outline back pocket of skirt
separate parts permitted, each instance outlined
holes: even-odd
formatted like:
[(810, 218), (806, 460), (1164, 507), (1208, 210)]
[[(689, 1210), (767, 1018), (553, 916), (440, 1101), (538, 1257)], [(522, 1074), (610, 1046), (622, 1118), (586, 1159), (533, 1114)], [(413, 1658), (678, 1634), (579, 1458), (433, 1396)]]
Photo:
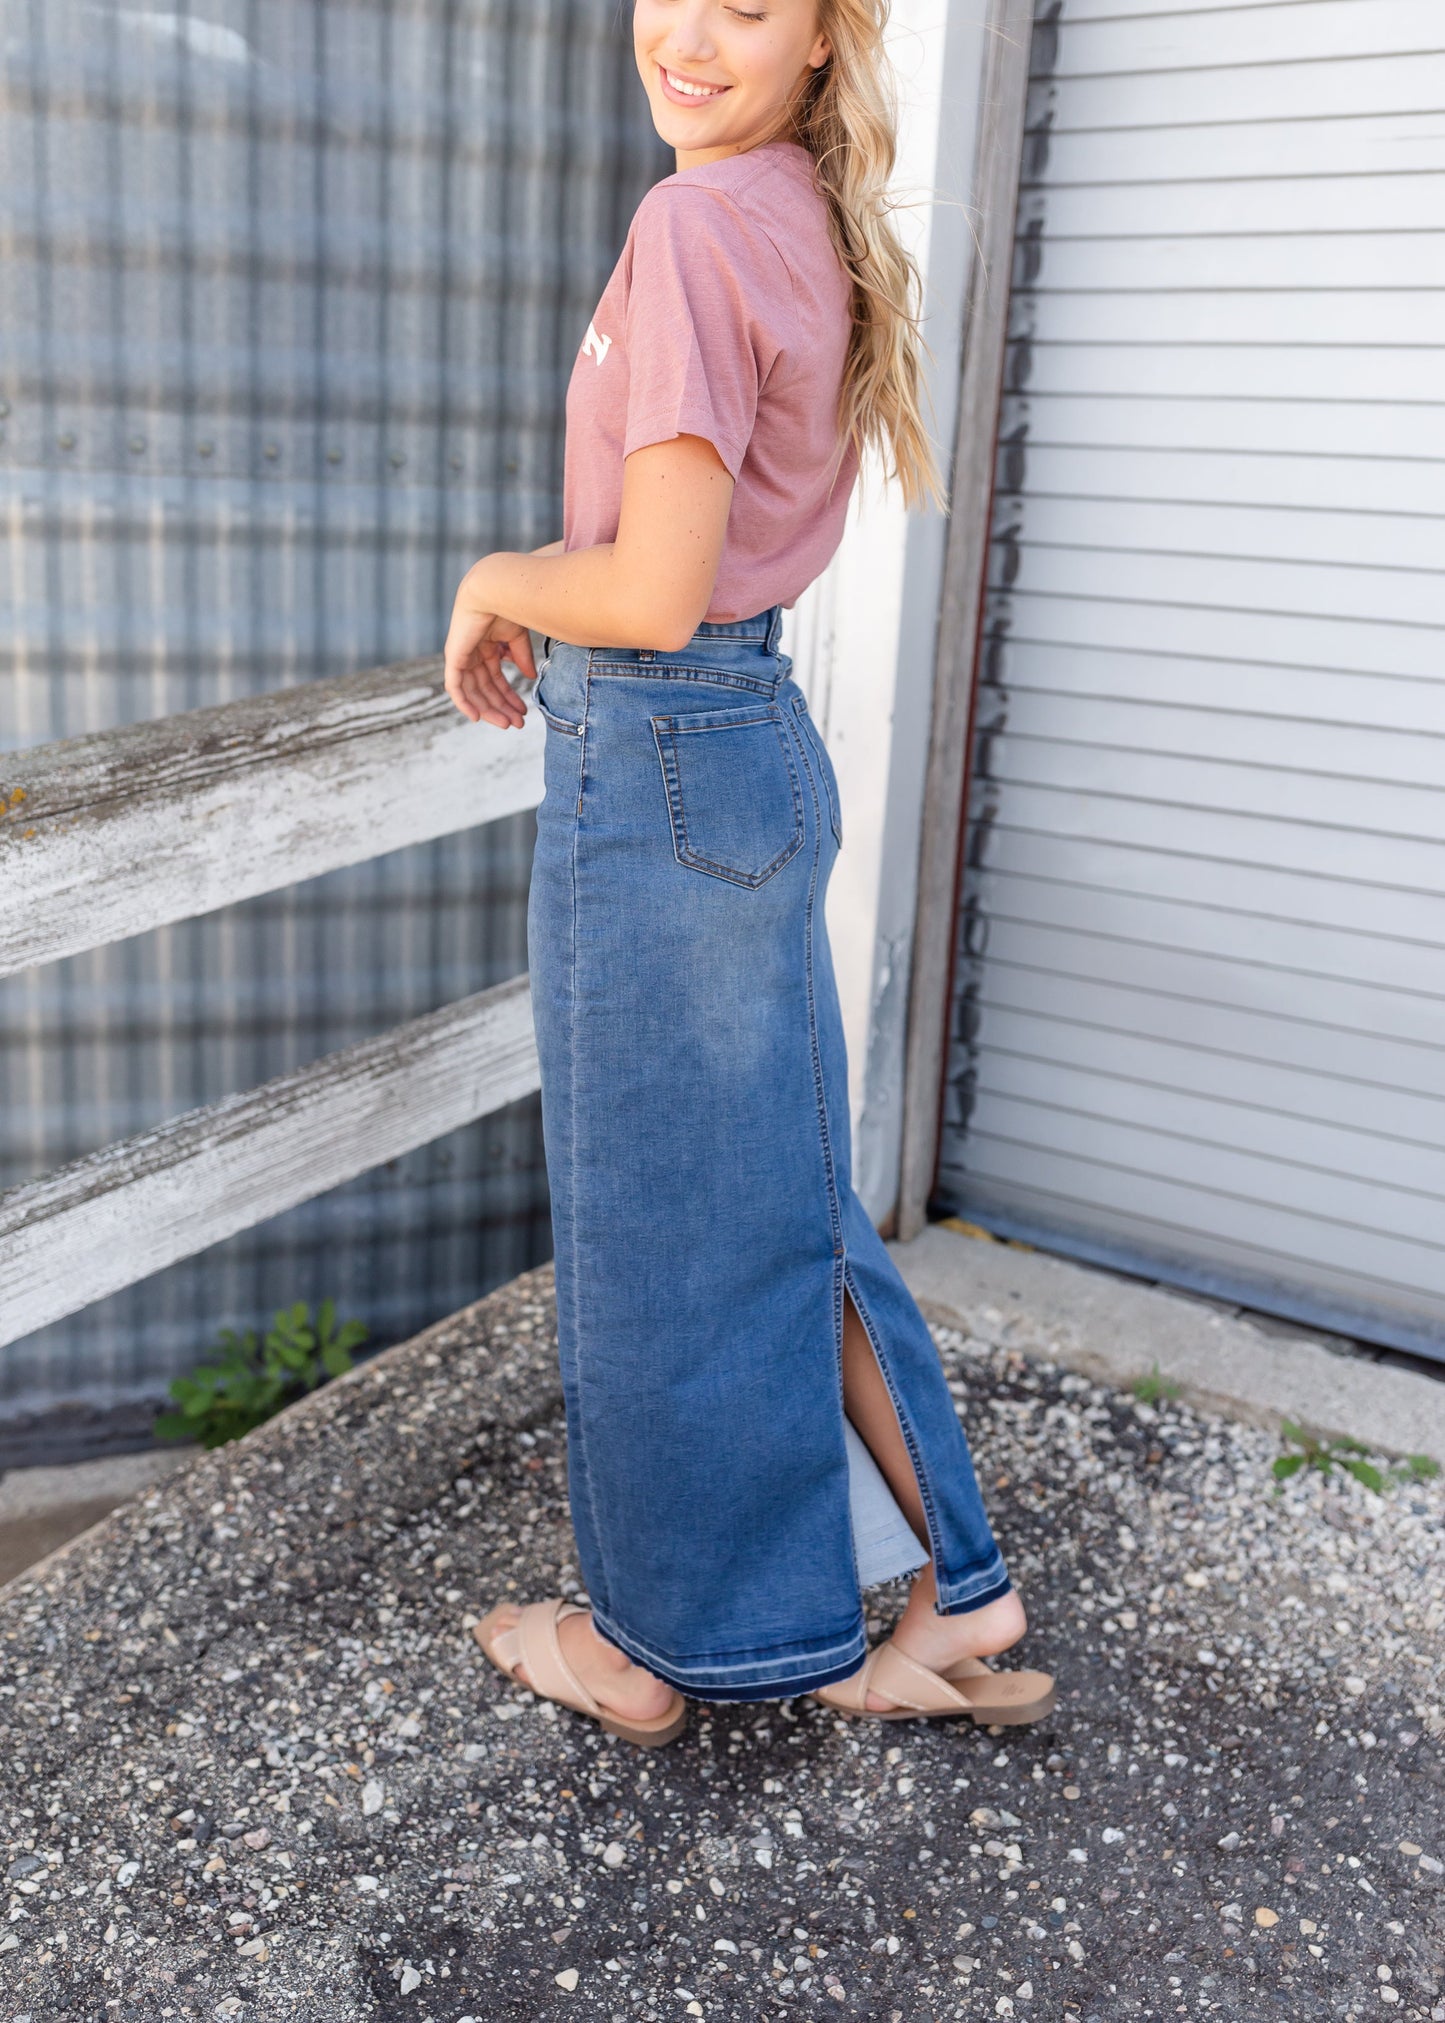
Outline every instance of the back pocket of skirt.
[(651, 718), (665, 786), (675, 855), (680, 864), (750, 887), (762, 885), (801, 848), (804, 838), (803, 800), (796, 766), (788, 744), (782, 709), (773, 703), (657, 716)]

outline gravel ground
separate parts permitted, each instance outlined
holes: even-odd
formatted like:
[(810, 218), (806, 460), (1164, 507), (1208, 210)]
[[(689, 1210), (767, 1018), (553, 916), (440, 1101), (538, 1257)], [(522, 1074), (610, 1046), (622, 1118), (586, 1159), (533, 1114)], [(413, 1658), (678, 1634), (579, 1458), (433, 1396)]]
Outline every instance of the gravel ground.
[[(1032, 1628), (1017, 1657), (1060, 1675), (1059, 1707), (1034, 1730), (845, 1722), (811, 1700), (695, 1706), (680, 1742), (643, 1753), (500, 1679), (464, 1627), (500, 1593), (575, 1592), (549, 1270), (522, 1279), (152, 1490), (0, 1597), (0, 1809), (10, 1900), (0, 1931), (0, 2018), (9, 2023), (120, 2018), (539, 2019), (854, 2017), (892, 2023), (974, 2018), (1445, 2018), (1443, 1482), (1389, 1493), (1315, 1476), (1270, 1493), (1271, 1436), (1171, 1404), (1152, 1410), (1053, 1366), (1025, 1316), (977, 1315), (973, 1335), (935, 1328)], [(880, 1632), (903, 1604), (903, 1583), (869, 1591)]]

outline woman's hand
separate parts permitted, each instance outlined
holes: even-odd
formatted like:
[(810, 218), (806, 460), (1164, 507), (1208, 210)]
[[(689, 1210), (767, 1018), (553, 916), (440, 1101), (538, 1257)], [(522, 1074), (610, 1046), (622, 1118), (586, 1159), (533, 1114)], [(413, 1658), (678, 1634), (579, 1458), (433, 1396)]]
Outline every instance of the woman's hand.
[(502, 728), (521, 728), (527, 707), (502, 672), (502, 662), (509, 659), (525, 679), (535, 680), (536, 672), (529, 628), (486, 608), (484, 578), (485, 558), (466, 573), (458, 589), (444, 650), (446, 691), (457, 708), (473, 722), (482, 720)]

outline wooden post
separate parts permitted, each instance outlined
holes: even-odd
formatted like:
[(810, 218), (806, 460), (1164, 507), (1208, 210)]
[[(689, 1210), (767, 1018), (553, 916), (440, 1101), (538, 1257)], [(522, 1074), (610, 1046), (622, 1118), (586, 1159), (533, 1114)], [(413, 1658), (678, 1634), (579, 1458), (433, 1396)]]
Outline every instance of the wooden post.
[(1013, 244), (1025, 118), (1032, 20), (1032, 0), (991, 0), (975, 181), (975, 202), (981, 214), (980, 245), (971, 270), (965, 309), (961, 381), (920, 845), (918, 891), (912, 953), (903, 1099), (903, 1131), (896, 1234), (907, 1241), (923, 1228), (937, 1160), (960, 840), (962, 832), (976, 649), (987, 566), (998, 416), (1005, 356)]

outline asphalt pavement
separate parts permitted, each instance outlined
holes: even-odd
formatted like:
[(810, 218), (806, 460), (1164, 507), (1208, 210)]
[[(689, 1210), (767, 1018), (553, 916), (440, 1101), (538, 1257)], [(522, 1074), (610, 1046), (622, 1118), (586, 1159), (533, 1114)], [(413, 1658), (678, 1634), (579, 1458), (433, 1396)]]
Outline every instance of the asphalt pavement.
[[(1373, 1493), (1354, 1479), (1307, 1469), (1273, 1492), (1274, 1431), (1176, 1398), (1147, 1403), (1054, 1359), (1018, 1312), (980, 1334), (936, 1320), (936, 1337), (1030, 1628), (1016, 1659), (1058, 1675), (1058, 1708), (1034, 1729), (844, 1721), (812, 1700), (693, 1704), (685, 1735), (662, 1751), (640, 1751), (499, 1677), (467, 1630), (496, 1597), (577, 1593), (550, 1276), (544, 1267), (327, 1388), (236, 1446), (199, 1456), (0, 1592), (0, 1856), (10, 1881), (0, 1943), (2, 2023), (229, 2017), (331, 2021), (844, 2017), (899, 2023), (1006, 2016), (1116, 2023), (1121, 2018), (1445, 2019), (1445, 1551), (1445, 1486), (1438, 1479)], [(866, 1596), (879, 1634), (903, 1605), (901, 1582)]]

